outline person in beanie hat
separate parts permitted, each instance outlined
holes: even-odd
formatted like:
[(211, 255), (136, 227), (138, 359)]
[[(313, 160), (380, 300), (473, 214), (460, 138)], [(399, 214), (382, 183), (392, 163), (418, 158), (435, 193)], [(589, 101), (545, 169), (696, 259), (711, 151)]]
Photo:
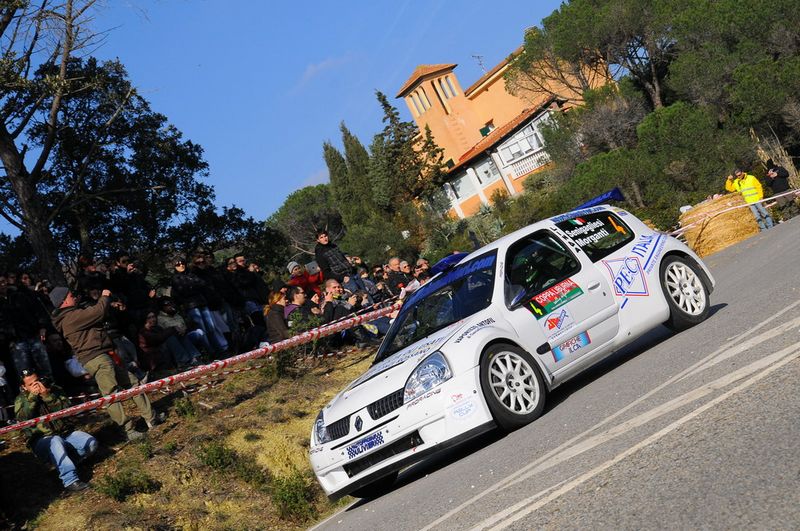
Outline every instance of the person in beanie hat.
[(292, 261), (286, 266), (290, 274), (290, 278), (287, 283), (290, 286), (294, 286), (301, 287), (307, 294), (316, 293), (321, 296), (321, 290), (319, 286), (323, 279), (323, 274), (321, 270), (312, 276), (305, 267), (294, 261)]
[[(111, 301), (111, 292), (107, 289), (102, 291), (99, 300), (93, 305), (78, 304), (72, 293), (68, 292), (62, 302), (52, 315), (54, 325), (72, 348), (77, 359), (95, 380), (102, 394), (106, 395), (141, 383), (136, 376), (123, 367), (115, 363), (110, 354), (114, 349), (114, 344), (103, 326), (107, 318)], [(125, 430), (127, 438), (131, 441), (143, 438), (144, 434), (135, 429), (134, 420), (127, 416), (120, 401), (108, 406), (107, 411), (112, 420)], [(163, 422), (164, 417), (155, 413), (151, 406), (149, 399), (144, 393), (131, 398), (150, 428)]]

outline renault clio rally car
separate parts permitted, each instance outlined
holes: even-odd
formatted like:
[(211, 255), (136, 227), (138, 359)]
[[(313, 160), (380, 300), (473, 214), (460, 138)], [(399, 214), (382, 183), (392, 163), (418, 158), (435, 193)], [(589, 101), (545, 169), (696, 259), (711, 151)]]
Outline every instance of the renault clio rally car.
[(699, 323), (708, 316), (714, 280), (708, 269), (690, 249), (674, 238), (654, 231), (625, 210), (601, 205), (543, 220), (506, 236), (464, 257), (458, 264), (434, 277), (406, 301), (383, 341), (370, 368), (326, 405), (317, 418), (311, 434), (310, 460), (318, 480), (328, 496), (334, 500), (348, 494), (363, 497), (391, 485), (402, 467), (496, 427), (510, 431), (533, 421), (542, 413), (548, 392), (646, 332), (664, 323), (677, 331)]

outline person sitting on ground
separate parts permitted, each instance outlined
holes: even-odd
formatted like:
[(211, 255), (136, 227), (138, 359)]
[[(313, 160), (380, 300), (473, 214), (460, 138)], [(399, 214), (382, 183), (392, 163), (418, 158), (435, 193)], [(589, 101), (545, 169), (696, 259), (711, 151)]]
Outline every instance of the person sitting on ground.
[(218, 328), (214, 317), (209, 309), (206, 294), (208, 287), (202, 279), (192, 272), (187, 271), (185, 259), (179, 258), (174, 261), (175, 273), (172, 278), (172, 296), (177, 304), (182, 308), (186, 316), (199, 326), (203, 331), (215, 350), (213, 354), (223, 356), (227, 353), (229, 346), (228, 342), (223, 333)]
[(289, 289), (287, 296), (288, 303), (285, 307), (284, 313), (287, 323), (299, 320), (309, 321), (313, 316), (321, 314), (319, 308), (312, 303), (308, 298), (304, 289), (299, 286), (294, 286)]
[(322, 281), (322, 272), (320, 271), (313, 275), (308, 272), (304, 266), (292, 260), (287, 266), (290, 276), (289, 280), (286, 282), (290, 286), (298, 286), (308, 293), (314, 292), (321, 295), (321, 290), (319, 285)]
[(291, 336), (284, 313), (287, 301), (285, 294), (280, 291), (276, 291), (270, 294), (269, 301), (269, 305), (265, 312), (265, 317), (268, 341), (273, 344), (287, 339)]
[(205, 352), (208, 356), (212, 356), (213, 350), (205, 334), (201, 328), (189, 329), (185, 320), (179, 313), (173, 300), (168, 297), (163, 297), (160, 302), (160, 311), (157, 318), (158, 325), (165, 329), (171, 328), (175, 330), (176, 334), (181, 337), (186, 337), (196, 349)]
[(163, 328), (158, 325), (158, 318), (154, 311), (147, 314), (145, 322), (139, 334), (139, 346), (149, 363), (150, 371), (154, 370), (165, 356), (180, 370), (200, 364), (200, 354), (185, 336), (179, 336), (175, 328)]
[(325, 290), (324, 294), (324, 298), (321, 303), (322, 317), (323, 323), (329, 323), (347, 316), (352, 313), (354, 308), (358, 302), (358, 297), (354, 294), (347, 292), (339, 281), (335, 279), (327, 279), (324, 285)]
[[(35, 426), (23, 429), (29, 447), (38, 458), (55, 466), (65, 488), (69, 491), (81, 491), (89, 486), (78, 477), (76, 465), (70, 454), (75, 453), (80, 461), (95, 453), (98, 447), (98, 442), (93, 436), (82, 431), (73, 430), (69, 419), (63, 418), (40, 423)], [(32, 419), (70, 407), (70, 403), (57, 386), (48, 384), (40, 379), (36, 372), (26, 368), (22, 374), (22, 382), (21, 391), (15, 402), (15, 413), (19, 421)]]
[[(107, 395), (140, 383), (136, 376), (123, 367), (116, 364), (108, 354), (115, 346), (103, 329), (111, 303), (111, 291), (102, 290), (100, 299), (96, 304), (89, 306), (78, 305), (74, 295), (64, 287), (56, 287), (50, 295), (56, 309), (53, 313), (53, 323), (72, 349), (78, 360), (92, 376), (103, 395)], [(122, 403), (117, 402), (108, 406), (106, 411), (114, 422), (124, 430), (129, 441), (140, 440), (146, 435), (136, 430), (134, 420), (126, 415)], [(137, 408), (149, 427), (161, 424), (165, 418), (154, 411), (146, 394), (141, 394), (132, 398)]]

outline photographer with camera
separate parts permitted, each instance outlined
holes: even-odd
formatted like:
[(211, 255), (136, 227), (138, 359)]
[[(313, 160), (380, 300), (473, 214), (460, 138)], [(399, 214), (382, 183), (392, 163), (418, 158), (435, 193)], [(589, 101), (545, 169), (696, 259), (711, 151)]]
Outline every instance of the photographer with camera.
[[(71, 453), (82, 460), (94, 454), (98, 447), (98, 441), (89, 434), (81, 431), (73, 430), (67, 419), (56, 419), (48, 422), (41, 422), (34, 427), (26, 427), (23, 431), (27, 439), (27, 444), (39, 459), (54, 465), (65, 488), (73, 492), (83, 490), (89, 486), (80, 480)], [(21, 374), (22, 378), (21, 391), (15, 402), (15, 411), (18, 421), (29, 420), (70, 407), (71, 403), (57, 386), (49, 384), (46, 380), (42, 380), (33, 369), (24, 369)]]
[[(78, 305), (77, 300), (67, 288), (58, 287), (50, 294), (57, 309), (53, 313), (53, 322), (55, 326), (72, 348), (78, 360), (94, 378), (102, 394), (107, 395), (125, 388), (140, 384), (139, 379), (126, 368), (115, 363), (110, 355), (115, 346), (104, 325), (108, 317), (111, 303), (111, 292), (105, 288), (96, 304), (90, 306)], [(134, 420), (127, 417), (121, 403), (117, 402), (107, 407), (108, 414), (116, 424), (123, 428), (129, 441), (141, 439), (146, 435), (136, 430)], [(163, 422), (163, 417), (153, 411), (149, 399), (144, 393), (131, 398), (150, 428)]]

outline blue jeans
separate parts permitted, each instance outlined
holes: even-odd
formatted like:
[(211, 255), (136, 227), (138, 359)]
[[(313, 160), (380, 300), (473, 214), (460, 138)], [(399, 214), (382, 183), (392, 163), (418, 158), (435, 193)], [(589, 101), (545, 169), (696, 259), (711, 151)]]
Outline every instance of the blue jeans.
[(773, 227), (773, 221), (770, 215), (762, 203), (754, 203), (749, 205), (750, 209), (754, 216), (758, 224), (760, 230), (762, 231)]
[(187, 316), (200, 326), (210, 341), (217, 351), (216, 353), (220, 353), (228, 349), (228, 343), (224, 336), (217, 328), (210, 310), (207, 307), (191, 308), (186, 312)]
[(181, 336), (172, 335), (165, 341), (164, 346), (179, 367), (188, 366), (200, 358), (200, 353), (186, 336), (180, 337)]
[(35, 367), (38, 375), (52, 379), (52, 370), (47, 352), (42, 342), (37, 338), (17, 340), (11, 344), (10, 348), (11, 354), (17, 373), (20, 375), (23, 369), (30, 369)]
[(75, 431), (63, 438), (57, 435), (43, 437), (36, 442), (33, 448), (35, 455), (43, 461), (52, 463), (58, 470), (60, 478), (65, 488), (79, 480), (75, 464), (69, 454), (74, 452), (80, 461), (81, 460), (94, 454), (98, 447), (98, 441), (92, 436), (82, 431)]
[(189, 339), (195, 348), (199, 350), (203, 350), (209, 355), (213, 354), (213, 349), (210, 344), (208, 338), (205, 333), (202, 329), (194, 329), (186, 332), (185, 337)]

